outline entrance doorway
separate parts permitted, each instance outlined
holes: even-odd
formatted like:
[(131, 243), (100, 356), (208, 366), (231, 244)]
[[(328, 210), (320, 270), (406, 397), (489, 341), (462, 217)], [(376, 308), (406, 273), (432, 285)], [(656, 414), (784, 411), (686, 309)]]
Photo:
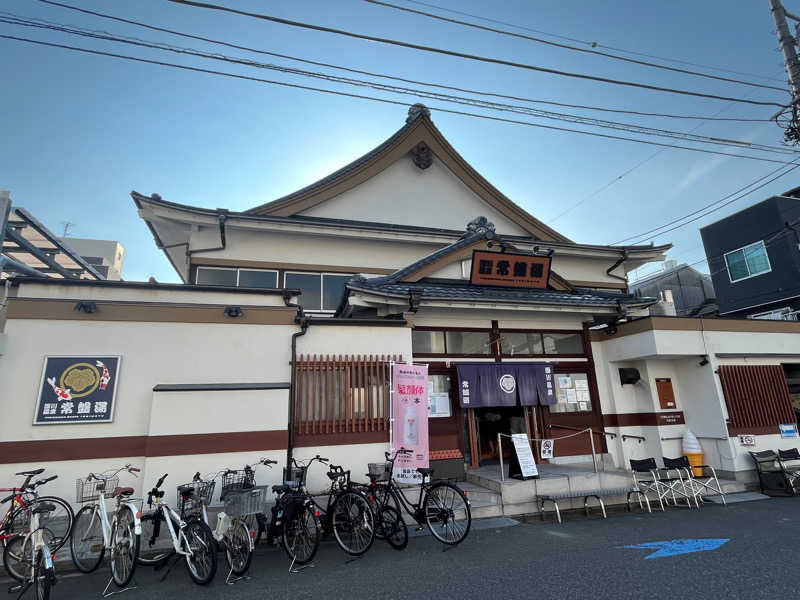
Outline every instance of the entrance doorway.
[[(512, 407), (489, 407), (475, 409), (477, 430), (478, 460), (479, 465), (493, 464), (499, 461), (498, 434), (508, 435), (516, 433), (528, 433), (525, 421), (525, 409), (519, 405)], [(511, 445), (508, 439), (504, 437), (502, 445), (503, 460), (510, 458)]]

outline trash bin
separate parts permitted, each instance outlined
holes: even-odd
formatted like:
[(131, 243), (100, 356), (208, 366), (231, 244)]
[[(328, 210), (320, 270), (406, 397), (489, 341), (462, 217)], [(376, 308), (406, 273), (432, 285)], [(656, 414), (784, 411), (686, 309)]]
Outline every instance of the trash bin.
[[(689, 430), (687, 429), (684, 434), (682, 442), (682, 447), (683, 455), (687, 457), (690, 465), (695, 466), (704, 465), (704, 457), (701, 445), (694, 434)], [(694, 468), (693, 472), (695, 476), (702, 476), (703, 472), (702, 468)]]

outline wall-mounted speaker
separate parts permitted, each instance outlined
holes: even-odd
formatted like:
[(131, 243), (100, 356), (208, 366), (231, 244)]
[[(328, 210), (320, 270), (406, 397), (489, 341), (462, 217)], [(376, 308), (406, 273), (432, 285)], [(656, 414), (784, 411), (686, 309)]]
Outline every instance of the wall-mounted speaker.
[(641, 378), (638, 369), (634, 368), (619, 368), (620, 381), (621, 385), (630, 384), (634, 384), (638, 382)]

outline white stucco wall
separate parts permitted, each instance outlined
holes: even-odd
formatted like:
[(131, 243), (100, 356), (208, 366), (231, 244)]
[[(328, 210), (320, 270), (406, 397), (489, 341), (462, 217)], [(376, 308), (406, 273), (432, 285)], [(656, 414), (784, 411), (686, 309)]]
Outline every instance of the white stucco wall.
[(436, 158), (431, 166), (424, 170), (417, 168), (410, 157), (404, 157), (362, 184), (300, 214), (313, 216), (348, 219), (463, 230), (470, 221), (479, 216), (485, 216), (495, 224), (498, 233), (518, 235), (526, 235), (525, 230), (487, 204), (466, 186), (442, 163)]

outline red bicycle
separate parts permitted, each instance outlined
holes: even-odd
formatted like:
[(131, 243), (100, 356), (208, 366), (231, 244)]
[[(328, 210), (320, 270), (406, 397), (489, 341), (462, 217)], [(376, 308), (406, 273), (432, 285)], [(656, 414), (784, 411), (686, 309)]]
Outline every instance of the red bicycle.
[(11, 503), (0, 522), (0, 542), (3, 546), (3, 562), (9, 574), (19, 580), (25, 579), (26, 574), (21, 556), (17, 556), (19, 548), (12, 540), (26, 533), (29, 529), (31, 517), (37, 506), (46, 506), (48, 510), (39, 512), (39, 528), (44, 531), (47, 544), (53, 553), (63, 546), (70, 536), (74, 519), (74, 513), (69, 503), (57, 496), (39, 496), (37, 488), (57, 478), (56, 475), (30, 483), (34, 476), (42, 474), (45, 469), (39, 469), (15, 473), (26, 478), (20, 487), (8, 488), (0, 488), (0, 492), (12, 492), (9, 496), (0, 500), (0, 504)]

